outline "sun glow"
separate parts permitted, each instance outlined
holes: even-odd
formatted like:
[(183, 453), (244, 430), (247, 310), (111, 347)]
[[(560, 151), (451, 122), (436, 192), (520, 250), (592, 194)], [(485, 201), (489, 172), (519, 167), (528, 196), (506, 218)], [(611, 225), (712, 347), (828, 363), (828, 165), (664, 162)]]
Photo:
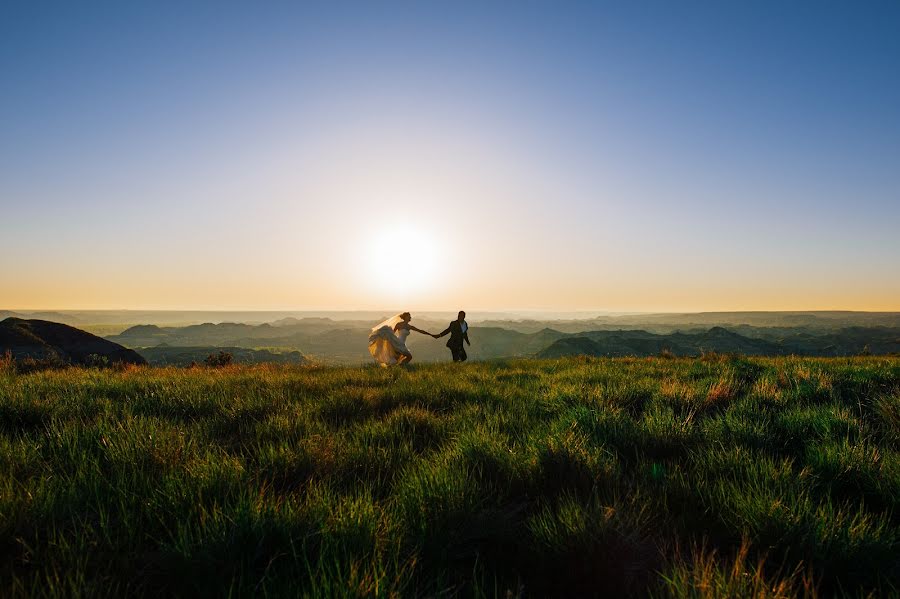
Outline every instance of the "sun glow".
[(418, 223), (397, 221), (380, 227), (367, 237), (362, 250), (364, 257), (362, 263), (366, 285), (386, 299), (407, 300), (413, 295), (419, 295), (433, 290), (436, 285), (443, 261), (442, 245), (436, 235)]

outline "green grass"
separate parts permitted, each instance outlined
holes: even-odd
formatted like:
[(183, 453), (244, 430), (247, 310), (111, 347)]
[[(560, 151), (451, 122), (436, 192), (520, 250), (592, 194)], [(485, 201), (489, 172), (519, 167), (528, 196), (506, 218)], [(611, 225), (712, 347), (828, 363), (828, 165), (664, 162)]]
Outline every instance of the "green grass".
[(702, 359), (572, 359), (412, 366), (408, 369), (291, 367), (81, 369), (22, 374), (0, 367), (0, 597), (141, 595), (210, 596), (564, 596), (749, 597), (898, 595), (900, 586), (900, 358), (745, 359), (710, 357)]

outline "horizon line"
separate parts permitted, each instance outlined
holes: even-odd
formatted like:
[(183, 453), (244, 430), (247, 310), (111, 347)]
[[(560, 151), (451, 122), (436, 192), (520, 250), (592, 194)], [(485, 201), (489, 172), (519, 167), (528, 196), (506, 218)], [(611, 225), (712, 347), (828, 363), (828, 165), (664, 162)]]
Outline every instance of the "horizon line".
[[(900, 308), (893, 310), (872, 310), (836, 308), (788, 309), (739, 309), (669, 310), (636, 310), (584, 309), (520, 308), (494, 308), (490, 309), (466, 308), (467, 313), (495, 314), (502, 313), (525, 314), (595, 314), (599, 316), (648, 315), (665, 314), (717, 314), (740, 313), (853, 313), (886, 314), (900, 313)], [(23, 313), (50, 312), (193, 312), (230, 313), (241, 312), (260, 313), (302, 313), (317, 312), (340, 313), (367, 312), (390, 313), (396, 309), (364, 308), (300, 308), (193, 308), (1, 308), (0, 312), (19, 312)], [(444, 313), (457, 312), (459, 308), (447, 309), (436, 309), (428, 308), (416, 310), (421, 313)]]

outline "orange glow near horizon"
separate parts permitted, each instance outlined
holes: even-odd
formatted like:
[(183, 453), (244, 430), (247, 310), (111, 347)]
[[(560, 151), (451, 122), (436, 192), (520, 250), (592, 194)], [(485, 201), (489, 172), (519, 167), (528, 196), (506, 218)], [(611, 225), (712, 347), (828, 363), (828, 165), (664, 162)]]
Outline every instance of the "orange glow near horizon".
[[(542, 288), (538, 280), (500, 280), (475, 271), (466, 279), (440, 271), (426, 272), (425, 268), (396, 270), (379, 266), (363, 277), (358, 268), (348, 269), (346, 281), (340, 277), (302, 281), (266, 280), (265, 276), (243, 276), (239, 279), (221, 280), (199, 274), (193, 282), (169, 280), (164, 272), (152, 278), (145, 273), (129, 278), (118, 276), (114, 279), (74, 282), (62, 277), (51, 282), (34, 280), (21, 285), (0, 284), (1, 309), (20, 310), (323, 310), (430, 310), (452, 311), (464, 306), (469, 312), (526, 310), (626, 312), (782, 311), (833, 310), (876, 311), (900, 311), (900, 291), (886, 285), (881, 289), (809, 289), (798, 286), (750, 284), (726, 289), (697, 286), (666, 287), (645, 283), (628, 285), (627, 281), (607, 279), (607, 285), (580, 285), (547, 277), (548, 287)], [(396, 277), (412, 276), (416, 273), (427, 275), (409, 285), (395, 286)]]

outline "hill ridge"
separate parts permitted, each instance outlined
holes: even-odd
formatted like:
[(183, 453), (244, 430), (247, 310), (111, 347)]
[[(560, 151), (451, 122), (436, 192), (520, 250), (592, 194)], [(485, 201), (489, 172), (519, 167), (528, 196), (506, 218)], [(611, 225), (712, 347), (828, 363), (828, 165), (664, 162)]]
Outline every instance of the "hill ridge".
[(110, 363), (134, 364), (139, 365), (146, 364), (146, 360), (138, 353), (121, 345), (71, 326), (46, 320), (32, 319), (28, 320), (14, 317), (10, 317), (0, 321), (0, 354), (10, 352), (15, 360), (30, 358), (42, 360), (56, 359), (73, 364), (88, 364), (92, 356), (104, 358)]

